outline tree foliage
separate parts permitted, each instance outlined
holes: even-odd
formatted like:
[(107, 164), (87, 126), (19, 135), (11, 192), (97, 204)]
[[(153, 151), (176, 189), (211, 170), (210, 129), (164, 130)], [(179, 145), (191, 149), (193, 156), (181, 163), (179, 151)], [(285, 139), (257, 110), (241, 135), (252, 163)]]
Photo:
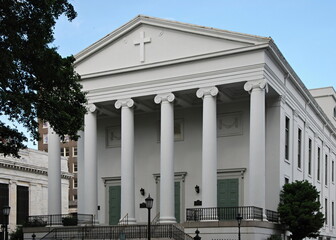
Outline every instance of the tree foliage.
[[(7, 115), (10, 121), (21, 123), (30, 132), (33, 139), (38, 140), (38, 118), (48, 121), (55, 131), (63, 137), (67, 134), (73, 139), (77, 139), (77, 132), (83, 125), (83, 117), (86, 111), (84, 104), (86, 100), (81, 88), (79, 75), (74, 72), (73, 63), (75, 59), (71, 56), (63, 58), (58, 54), (55, 47), (50, 47), (53, 40), (53, 32), (56, 21), (63, 13), (71, 21), (76, 17), (76, 13), (72, 5), (66, 0), (0, 0), (0, 115)], [(11, 154), (17, 156), (18, 150), (23, 147), (22, 141), (26, 140), (23, 134), (5, 124), (0, 122), (0, 151), (6, 155)]]
[(292, 183), (284, 185), (282, 190), (280, 194), (280, 202), (278, 206), (278, 211), (280, 215), (281, 223), (284, 224), (291, 233), (292, 239), (297, 240), (302, 239), (306, 237), (318, 237), (320, 228), (324, 225), (324, 215), (320, 212), (321, 206), (319, 199), (319, 193), (315, 187), (305, 180), (306, 181), (296, 181)]

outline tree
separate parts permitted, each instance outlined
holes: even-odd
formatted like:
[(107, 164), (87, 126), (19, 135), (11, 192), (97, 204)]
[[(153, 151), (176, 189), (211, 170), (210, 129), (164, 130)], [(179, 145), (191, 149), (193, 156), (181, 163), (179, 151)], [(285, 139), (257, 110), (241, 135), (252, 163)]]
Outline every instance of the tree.
[[(74, 140), (78, 139), (77, 131), (83, 127), (83, 117), (86, 112), (85, 104), (86, 100), (80, 82), (80, 76), (74, 72), (73, 64), (75, 59), (71, 56), (64, 58), (59, 55), (56, 48), (51, 46), (53, 39), (53, 31), (56, 20), (64, 13), (70, 22), (76, 17), (76, 13), (72, 5), (66, 0), (0, 0), (0, 115), (7, 115), (10, 121), (20, 123), (30, 132), (32, 139), (38, 140), (38, 118), (46, 120), (62, 138), (67, 134)], [(26, 147), (23, 143), (27, 138), (16, 130), (0, 121), (0, 153), (17, 156), (19, 149)]]
[(321, 206), (319, 199), (319, 193), (315, 187), (305, 180), (306, 181), (296, 181), (292, 183), (284, 185), (282, 190), (280, 194), (280, 202), (278, 206), (278, 211), (280, 215), (281, 223), (285, 225), (292, 235), (291, 236), (293, 240), (298, 240), (302, 239), (306, 237), (317, 237), (319, 234), (319, 229), (323, 226), (324, 222), (324, 215), (320, 212)]

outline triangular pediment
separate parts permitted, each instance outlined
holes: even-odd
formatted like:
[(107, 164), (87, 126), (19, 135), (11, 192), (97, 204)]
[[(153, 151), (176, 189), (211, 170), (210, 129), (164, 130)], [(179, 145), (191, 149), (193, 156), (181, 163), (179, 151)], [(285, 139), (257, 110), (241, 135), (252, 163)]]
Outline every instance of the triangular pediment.
[(126, 69), (160, 63), (162, 64), (170, 62), (192, 59), (194, 57), (199, 57), (240, 49), (244, 49), (258, 45), (268, 43), (269, 38), (258, 37), (256, 36), (231, 32), (217, 29), (201, 27), (199, 26), (143, 16), (139, 16), (87, 48), (75, 56), (76, 58), (76, 71), (82, 75), (107, 72), (122, 69)]

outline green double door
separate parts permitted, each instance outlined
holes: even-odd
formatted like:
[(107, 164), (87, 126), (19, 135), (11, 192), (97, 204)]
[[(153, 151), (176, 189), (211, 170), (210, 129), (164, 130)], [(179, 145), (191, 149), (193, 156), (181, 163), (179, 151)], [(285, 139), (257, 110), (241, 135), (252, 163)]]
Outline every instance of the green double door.
[[(121, 186), (110, 186), (109, 189), (109, 203), (108, 201), (109, 207), (109, 225), (117, 225), (121, 217), (120, 215), (121, 205)], [(179, 224), (180, 221), (180, 217), (181, 213), (180, 209), (181, 207), (181, 193), (180, 195), (181, 189), (180, 182), (175, 182), (174, 186), (175, 188), (175, 192), (174, 196), (175, 202), (175, 216), (176, 220)]]
[(118, 224), (119, 221), (121, 216), (120, 217), (121, 207), (121, 186), (110, 186), (109, 189), (109, 225), (114, 225)]
[(218, 216), (220, 220), (226, 220), (235, 219), (237, 215), (237, 208), (239, 204), (239, 181), (238, 177), (233, 179), (219, 179), (217, 182), (217, 204), (220, 209), (219, 208)]

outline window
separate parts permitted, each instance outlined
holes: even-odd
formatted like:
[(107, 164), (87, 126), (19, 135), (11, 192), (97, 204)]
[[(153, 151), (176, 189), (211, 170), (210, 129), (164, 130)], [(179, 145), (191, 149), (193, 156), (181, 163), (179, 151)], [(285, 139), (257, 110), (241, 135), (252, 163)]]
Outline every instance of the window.
[(302, 169), (301, 168), (301, 156), (302, 144), (301, 146), (302, 142), (302, 131), (299, 127), (298, 132), (298, 141), (297, 145), (298, 143), (297, 152), (298, 150), (297, 156), (297, 160), (298, 168)]
[(332, 161), (332, 168), (331, 172), (332, 170), (331, 177), (332, 182), (334, 182), (334, 161)]
[(78, 168), (77, 163), (73, 163), (73, 171), (75, 174), (78, 170)]
[(312, 158), (312, 139), (309, 138), (308, 147), (308, 174), (311, 175)]
[(78, 186), (78, 181), (75, 177), (73, 180), (73, 188), (77, 188)]
[[(8, 206), (9, 204), (9, 185), (7, 184), (0, 183), (0, 202), (1, 210), (2, 210), (3, 205), (4, 206)], [(1, 211), (0, 217), (0, 225), (4, 223), (4, 217)]]
[(43, 144), (48, 144), (48, 134), (43, 134)]
[(77, 147), (73, 147), (72, 150), (73, 157), (77, 157)]
[(63, 147), (65, 148), (61, 148), (61, 156), (69, 157), (67, 156), (71, 155), (69, 153), (69, 148)]
[(319, 182), (320, 178), (320, 155), (321, 151), (320, 147), (318, 147), (317, 152), (317, 179)]
[(325, 158), (325, 185), (328, 185), (328, 156), (326, 153)]
[(331, 211), (332, 217), (332, 227), (334, 227), (334, 210), (335, 212), (334, 206), (334, 202), (332, 202), (332, 213)]
[(325, 199), (325, 215), (324, 213), (325, 221), (326, 226), (328, 223), (328, 201), (329, 200)]
[(287, 116), (286, 118), (285, 121), (285, 159), (288, 160), (289, 158), (289, 134), (290, 120)]
[(289, 178), (285, 177), (285, 184), (288, 184), (289, 182)]
[(77, 199), (77, 194), (74, 194), (73, 199), (75, 202)]
[(25, 223), (29, 215), (29, 188), (25, 186), (17, 186), (17, 210), (16, 214), (17, 218), (17, 224), (21, 224), (20, 225)]

